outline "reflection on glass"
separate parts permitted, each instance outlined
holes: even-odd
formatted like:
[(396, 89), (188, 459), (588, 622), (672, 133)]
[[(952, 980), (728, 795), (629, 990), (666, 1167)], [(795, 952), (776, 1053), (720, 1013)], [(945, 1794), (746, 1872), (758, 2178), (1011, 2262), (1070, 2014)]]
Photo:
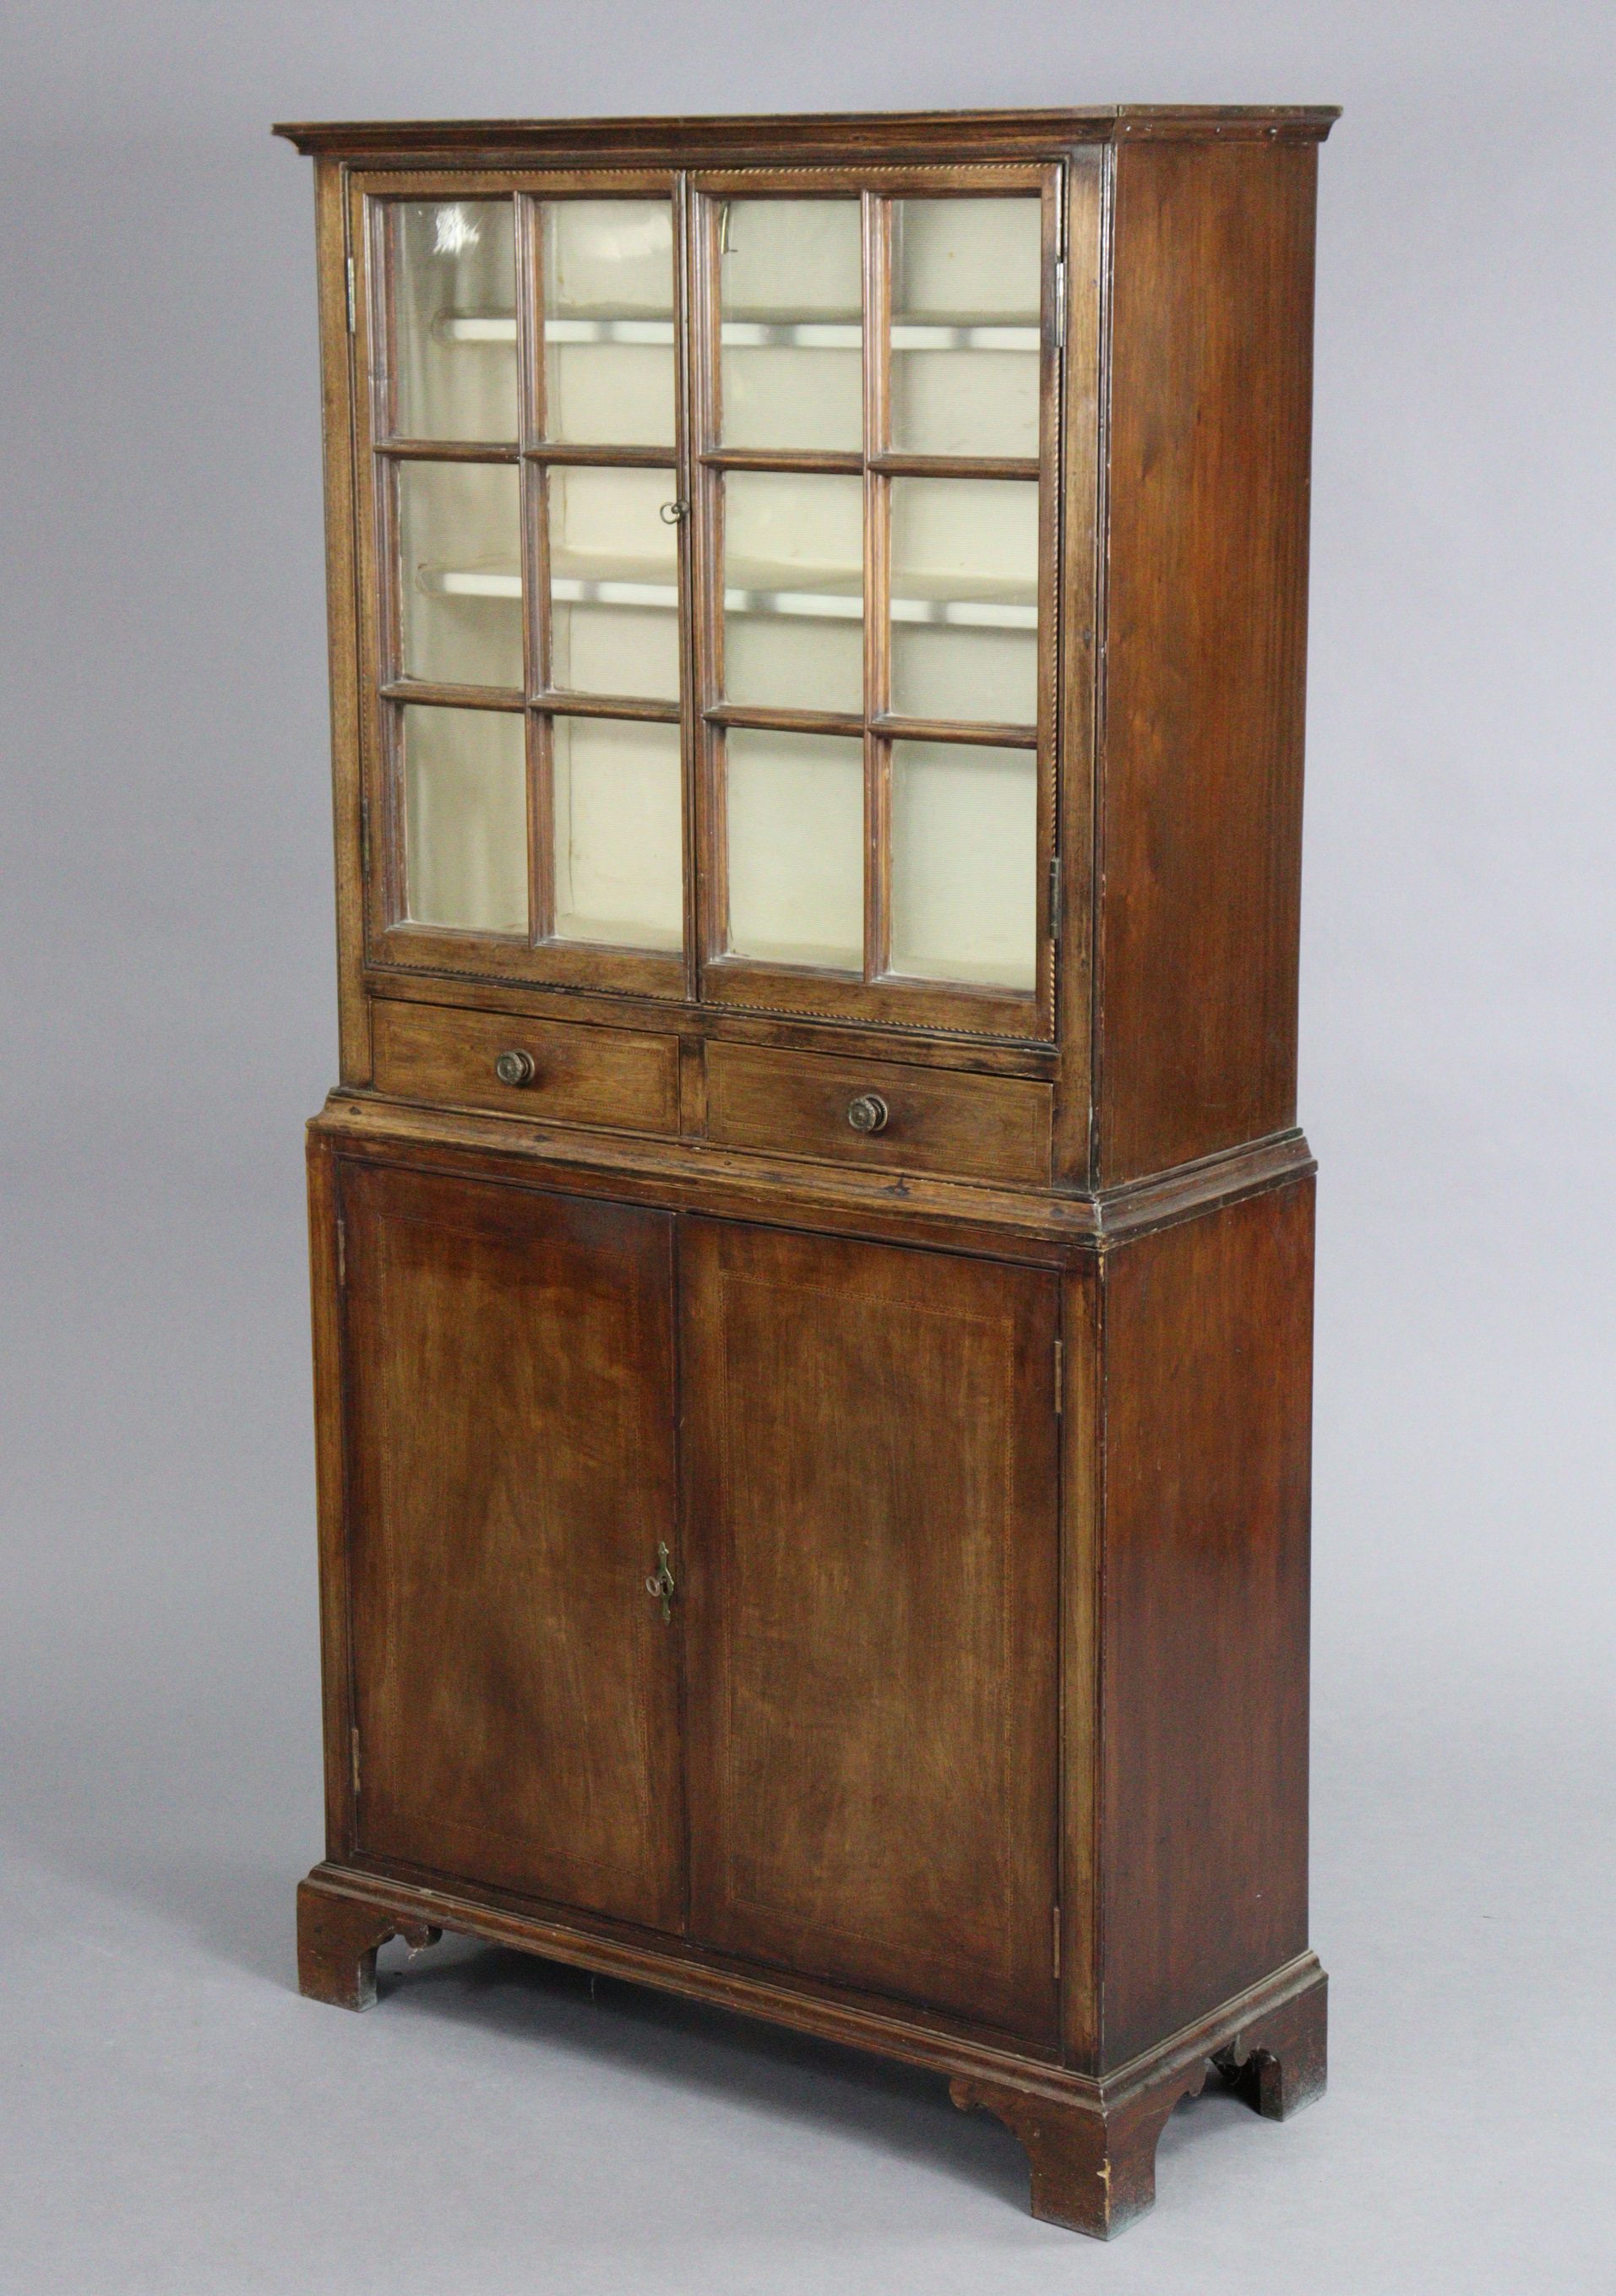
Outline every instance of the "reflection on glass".
[(1034, 456), (1038, 454), (1041, 280), (1041, 210), (1038, 199), (899, 200), (894, 210), (891, 384), (893, 446), (905, 452)]
[(554, 932), (559, 939), (655, 950), (679, 949), (683, 939), (681, 773), (681, 739), (677, 726), (559, 717), (554, 720)]
[(422, 924), (501, 933), (523, 933), (529, 929), (524, 720), (521, 713), (410, 705), (401, 711), (406, 828), (406, 912), (411, 920)]
[(425, 681), (521, 687), (523, 682), (518, 477), (513, 466), (405, 462), (397, 465), (400, 578), (402, 671)]
[(857, 200), (751, 201), (727, 203), (720, 229), (722, 433), (726, 446), (862, 450), (863, 428), (861, 214)]
[(901, 715), (997, 724), (1037, 723), (1038, 487), (1031, 481), (900, 479), (891, 484), (892, 709)]
[(591, 444), (671, 445), (676, 439), (672, 215), (668, 201), (619, 200), (556, 201), (543, 209), (545, 435), (554, 440)]
[(777, 706), (861, 713), (863, 707), (863, 481), (854, 477), (730, 472), (725, 480), (725, 692), (731, 700)]
[(403, 438), (511, 442), (517, 435), (513, 205), (508, 200), (399, 202), (392, 206), (394, 340), (391, 350), (394, 433)]
[(667, 700), (679, 698), (681, 651), (678, 608), (677, 528), (664, 521), (660, 511), (676, 492), (674, 473), (658, 470), (552, 466), (548, 473), (551, 599), (553, 612), (552, 684), (559, 689)]
[(863, 745), (849, 738), (731, 729), (726, 736), (729, 947), (734, 953), (759, 959), (861, 973), (863, 965), (864, 857), (865, 828)]
[(1035, 985), (1037, 809), (1036, 752), (1028, 750), (899, 741), (892, 748), (891, 799), (892, 820), (890, 972), (898, 975), (1030, 990)]

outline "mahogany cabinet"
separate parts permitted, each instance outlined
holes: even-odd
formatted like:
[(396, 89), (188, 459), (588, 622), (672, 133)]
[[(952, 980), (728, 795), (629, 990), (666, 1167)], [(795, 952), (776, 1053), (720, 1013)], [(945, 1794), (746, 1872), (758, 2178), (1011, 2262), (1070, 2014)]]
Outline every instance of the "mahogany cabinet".
[(1023, 2139), (1037, 2214), (1103, 2235), (1150, 2204), (1160, 2127), (1213, 2068), (1276, 2119), (1323, 2089), (1325, 1980), (1308, 1946), (1306, 1887), (1312, 1160), (1295, 1118), (1295, 1045), (1316, 161), (1330, 110), (1070, 112), (289, 127), (316, 164), (337, 870), (341, 1077), (309, 1134), (328, 1843), (298, 1897), (300, 1982), (316, 1997), (364, 2006), (381, 1941), (455, 1930), (710, 2000), (934, 2069)]

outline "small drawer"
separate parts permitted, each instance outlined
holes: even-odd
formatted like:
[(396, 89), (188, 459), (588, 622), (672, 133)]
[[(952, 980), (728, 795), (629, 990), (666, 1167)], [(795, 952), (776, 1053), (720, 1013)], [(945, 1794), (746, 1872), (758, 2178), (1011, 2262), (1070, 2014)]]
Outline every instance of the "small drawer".
[(707, 1045), (707, 1135), (715, 1143), (924, 1173), (949, 1174), (1047, 1185), (1051, 1162), (1053, 1088), (1039, 1083), (882, 1062), (786, 1054), (731, 1044)]
[(404, 1099), (491, 1110), (549, 1121), (654, 1133), (677, 1133), (677, 1046), (676, 1037), (380, 999), (373, 1006), (373, 1074), (378, 1090)]

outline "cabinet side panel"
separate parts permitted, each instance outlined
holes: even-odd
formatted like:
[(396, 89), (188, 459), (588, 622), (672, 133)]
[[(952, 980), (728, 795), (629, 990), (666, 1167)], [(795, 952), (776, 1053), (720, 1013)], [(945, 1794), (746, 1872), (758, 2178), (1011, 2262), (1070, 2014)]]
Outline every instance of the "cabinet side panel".
[(314, 1385), (326, 1831), (326, 1856), (340, 1859), (350, 1848), (354, 1826), (350, 1751), (351, 1712), (346, 1530), (347, 1510), (341, 1317), (342, 1246), (339, 1225), (335, 1153), (329, 1144), (311, 1135), (307, 1151)]
[(372, 1078), (369, 1011), (364, 980), (364, 907), (356, 617), (354, 465), (343, 168), (323, 160), (316, 168), (316, 248), (321, 346), (324, 474), (336, 906), (340, 1076), (344, 1084), (365, 1084)]
[(1308, 1620), (1313, 1185), (1310, 1179), (1155, 1234), (1112, 1255), (1105, 1272), (1102, 1742), (1104, 2065), (1114, 2067), (1288, 1961), (1306, 1947)]
[(1080, 2070), (1094, 2070), (1097, 2059), (1099, 2024), (1100, 1930), (1098, 1881), (1100, 1611), (1102, 1288), (1097, 1267), (1091, 1261), (1062, 1279), (1062, 1391), (1061, 1694), (1062, 1719), (1062, 2038), (1067, 2062)]
[(1317, 149), (1312, 145), (1157, 144), (1119, 151), (1114, 231), (1100, 1003), (1099, 1163), (1102, 1184), (1114, 1185), (1284, 1128), (1294, 1119)]

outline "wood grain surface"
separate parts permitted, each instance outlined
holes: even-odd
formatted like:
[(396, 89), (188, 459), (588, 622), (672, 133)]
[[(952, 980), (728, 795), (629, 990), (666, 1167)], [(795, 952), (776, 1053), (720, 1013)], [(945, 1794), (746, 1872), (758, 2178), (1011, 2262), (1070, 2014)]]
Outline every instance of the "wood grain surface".
[(673, 1421), (672, 1222), (653, 1213), (402, 1173), (347, 1168), (343, 1178), (352, 1496), (349, 1522), (358, 1848), (369, 1856), (472, 1877), (665, 1930), (681, 1927), (683, 1816), (679, 1755), (679, 1638), (645, 1589), (660, 1540), (677, 1555)]
[(1313, 1183), (1309, 1180), (1161, 1232), (1107, 1255), (1103, 1302), (1104, 1486), (1102, 1759), (1104, 1967), (1102, 2066), (1116, 2065), (1302, 1951), (1307, 1942), (1308, 1596)]
[(691, 1874), (693, 1936), (721, 1949), (957, 2010), (984, 2023), (1044, 2038), (1054, 2024), (1056, 1520), (1055, 1285), (1050, 1277), (986, 1263), (691, 1221), (682, 1256), (682, 1346), (688, 1441)]
[[(1045, 1185), (1049, 1175), (1052, 1096), (1048, 1085), (987, 1077), (949, 1076), (896, 1063), (800, 1056), (733, 1045), (710, 1045), (707, 1054), (707, 1136), (716, 1144), (850, 1162), (865, 1168), (950, 1173)], [(860, 1133), (849, 1123), (849, 1106), (874, 1093), (889, 1111), (885, 1126), (874, 1135)]]
[[(559, 1024), (524, 1016), (477, 1013), (396, 1002), (377, 1002), (373, 1027), (377, 1089), (404, 1100), (480, 1108), (547, 1122), (598, 1126), (644, 1133), (676, 1133), (680, 1127), (677, 1037)], [(495, 1062), (505, 1053), (524, 1054), (533, 1065), (530, 1080), (516, 1086), (500, 1080)]]
[(1154, 144), (1121, 149), (1116, 160), (1100, 924), (1096, 1177), (1112, 1184), (1275, 1131), (1294, 1121), (1317, 149), (1311, 146)]

